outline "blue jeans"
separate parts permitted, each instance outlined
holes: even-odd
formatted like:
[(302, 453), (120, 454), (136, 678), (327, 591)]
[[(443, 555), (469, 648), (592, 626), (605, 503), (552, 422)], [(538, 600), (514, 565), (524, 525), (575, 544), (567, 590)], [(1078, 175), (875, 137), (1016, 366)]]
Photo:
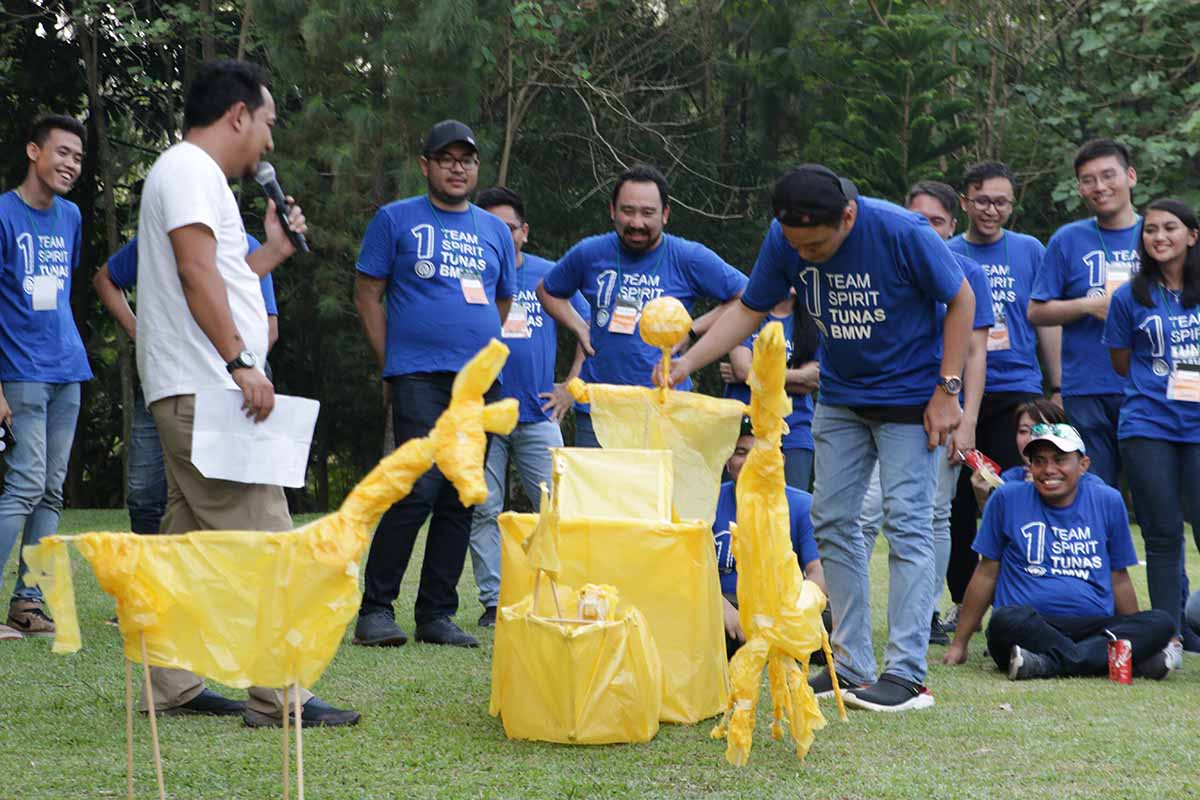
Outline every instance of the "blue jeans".
[[(4, 382), (4, 395), (12, 410), (12, 429), (16, 444), (6, 455), (7, 471), (0, 500), (0, 571), (6, 563), (19, 534), (23, 547), (36, 544), (43, 538), (56, 532), (63, 503), (63, 489), (80, 406), (80, 383), (54, 384), (35, 382)], [(42, 595), (38, 587), (25, 587), (26, 564), (21, 557), (14, 599), (40, 600)]]
[(1177, 635), (1181, 629), (1185, 596), (1184, 571), (1184, 526), (1185, 512), (1196, 536), (1200, 533), (1200, 445), (1137, 437), (1121, 439), (1121, 452), (1130, 467), (1127, 471), (1135, 512), (1145, 544), (1147, 581), (1152, 608), (1164, 610), (1175, 622)]
[(877, 677), (871, 638), (869, 577), (864, 538), (857, 522), (873, 466), (879, 461), (889, 554), (888, 644), (885, 653), (884, 672), (918, 683), (924, 683), (930, 620), (934, 601), (934, 554), (932, 520), (937, 451), (927, 450), (927, 435), (921, 425), (875, 422), (860, 416), (850, 409), (818, 402), (813, 421), (816, 473), (812, 514), (815, 536), (826, 577), (833, 617), (833, 644), (839, 677), (862, 684), (873, 683)]
[(1062, 398), (1069, 422), (1081, 433), (1091, 464), (1089, 471), (1097, 475), (1109, 485), (1119, 489), (1118, 483), (1122, 459), (1117, 438), (1119, 413), (1123, 398), (1121, 394), (1105, 394), (1105, 395), (1071, 396)]
[(783, 449), (785, 481), (788, 486), (804, 491), (809, 491), (811, 482), (814, 455), (812, 450), (800, 448)]
[[(945, 446), (937, 448), (937, 485), (934, 500), (932, 524), (935, 564), (933, 579), (934, 583), (934, 608), (941, 595), (943, 582), (946, 577), (952, 546), (950, 527), (951, 506), (957, 486), (962, 463), (950, 464), (946, 459)], [(862, 530), (868, 563), (872, 555), (877, 536), (884, 523), (882, 496), (878, 462), (871, 475), (858, 522)]]
[(583, 447), (598, 448), (600, 445), (594, 431), (590, 413), (582, 413), (576, 410), (575, 419), (575, 430), (574, 447)]
[(549, 489), (552, 481), (552, 461), (549, 449), (563, 446), (561, 430), (557, 423), (546, 421), (519, 423), (511, 433), (505, 436), (493, 436), (488, 452), (485, 473), (488, 490), (488, 499), (475, 507), (470, 536), (470, 549), (475, 579), (479, 592), (479, 600), (485, 609), (497, 606), (499, 596), (501, 549), (497, 517), (504, 507), (506, 480), (510, 457), (513, 461), (526, 493), (536, 512), (540, 505), (540, 484), (544, 482)]
[(135, 392), (131, 439), (129, 449), (128, 478), (126, 496), (132, 531), (141, 534), (158, 533), (167, 502), (167, 483), (160, 440), (153, 416), (146, 407), (141, 389), (138, 387)]

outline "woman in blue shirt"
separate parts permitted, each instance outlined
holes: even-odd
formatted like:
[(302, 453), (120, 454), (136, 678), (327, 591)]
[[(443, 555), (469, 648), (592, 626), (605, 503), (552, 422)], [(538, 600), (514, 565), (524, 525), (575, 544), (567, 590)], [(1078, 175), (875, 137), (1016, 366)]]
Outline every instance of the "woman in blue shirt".
[(1200, 528), (1200, 438), (1200, 246), (1200, 222), (1192, 208), (1177, 200), (1161, 199), (1148, 205), (1139, 242), (1140, 271), (1113, 295), (1103, 337), (1116, 372), (1128, 378), (1120, 411), (1118, 438), (1131, 489), (1135, 512), (1144, 537), (1149, 593), (1153, 608), (1166, 611), (1177, 624), (1176, 635), (1167, 649), (1169, 666), (1180, 669), (1183, 649), (1178, 627), (1182, 620), (1184, 496), (1194, 499), (1185, 510), (1195, 532)]

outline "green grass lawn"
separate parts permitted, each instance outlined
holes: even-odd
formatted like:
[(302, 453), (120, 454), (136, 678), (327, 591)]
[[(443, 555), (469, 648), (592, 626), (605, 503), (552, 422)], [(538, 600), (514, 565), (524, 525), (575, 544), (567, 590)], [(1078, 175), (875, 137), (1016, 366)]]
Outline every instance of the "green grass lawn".
[[(1145, 797), (1159, 799), (1200, 796), (1200, 658), (1188, 656), (1185, 670), (1160, 683), (1137, 681), (1130, 688), (1099, 679), (1012, 683), (982, 659), (983, 639), (976, 636), (968, 665), (955, 668), (932, 665), (928, 682), (938, 702), (932, 709), (893, 716), (851, 711), (848, 723), (837, 722), (833, 700), (821, 702), (830, 722), (801, 763), (789, 744), (769, 739), (769, 702), (761, 705), (750, 765), (736, 770), (723, 760), (724, 743), (709, 739), (710, 722), (688, 727), (665, 725), (648, 745), (573, 747), (506, 740), (500, 721), (487, 716), (491, 634), (474, 628), (479, 609), (468, 562), (460, 587), (463, 603), (458, 622), (485, 644), (474, 652), (411, 644), (392, 650), (364, 649), (345, 643), (315, 690), (329, 702), (352, 705), (365, 715), (356, 729), (305, 731), (306, 789), (309, 798), (581, 798), (585, 797), (1056, 798)], [(6, 774), (0, 781), (0, 798), (124, 798), (124, 682), (117, 630), (102, 624), (114, 609), (77, 553), (73, 555), (84, 650), (72, 656), (53, 656), (47, 639), (0, 643), (0, 747)], [(279, 732), (245, 729), (237, 719), (175, 718), (160, 721), (167, 794), (174, 798), (268, 798), (281, 796)], [(63, 516), (63, 531), (125, 530), (128, 518), (122, 511), (70, 511)], [(136, 722), (138, 797), (156, 796), (147, 721)], [(880, 546), (873, 562), (877, 652), (882, 652), (887, 548)], [(410, 632), (416, 569), (406, 576), (397, 620)], [(4, 572), (4, 590), (10, 592), (17, 565), (13, 557)], [(1144, 572), (1135, 568), (1134, 579), (1146, 607)], [(931, 659), (939, 659), (944, 648), (931, 647)]]

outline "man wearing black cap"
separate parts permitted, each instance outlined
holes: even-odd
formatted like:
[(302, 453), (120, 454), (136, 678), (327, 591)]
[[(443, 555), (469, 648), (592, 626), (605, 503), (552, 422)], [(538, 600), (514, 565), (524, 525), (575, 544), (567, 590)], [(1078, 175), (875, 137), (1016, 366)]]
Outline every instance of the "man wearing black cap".
[[(480, 163), (474, 135), (464, 123), (448, 119), (432, 127), (419, 162), (429, 192), (382, 206), (366, 231), (357, 263), (355, 299), (367, 339), (381, 368), (391, 396), (395, 445), (427, 434), (448, 405), (454, 376), (491, 338), (499, 338), (516, 286), (514, 245), (506, 223), (468, 202), (477, 182)], [(406, 643), (407, 635), (395, 624), (393, 606), (419, 530), (432, 512), (414, 615), (417, 641), (471, 647), (479, 644), (451, 621), (458, 608), (457, 586), (468, 547), (472, 510), (462, 505), (452, 484), (435, 468), (418, 480), (408, 497), (394, 505), (382, 518), (373, 540), (365, 571), (365, 590), (353, 642), (364, 645), (396, 646)], [(486, 394), (489, 401), (499, 398), (498, 383)], [(386, 291), (387, 311), (380, 305)]]
[[(859, 196), (854, 185), (821, 165), (803, 165), (784, 176), (774, 188), (774, 216), (744, 295), (672, 369), (673, 384), (721, 355), (756, 329), (767, 311), (794, 287), (824, 335), (820, 355), (820, 395), (814, 416), (815, 480), (812, 518), (832, 606), (838, 677), (851, 686), (846, 702), (870, 710), (894, 711), (932, 706), (934, 698), (924, 686), (929, 625), (934, 599), (934, 554), (931, 522), (937, 447), (947, 441), (961, 415), (958, 397), (974, 311), (974, 296), (956, 260), (924, 217), (883, 201)], [(883, 674), (877, 678), (871, 641), (866, 553), (857, 517), (875, 461), (879, 461), (890, 548), (889, 637)], [(812, 679), (818, 694), (830, 689), (827, 672)], [(938, 333), (938, 303), (946, 304), (943, 334)]]

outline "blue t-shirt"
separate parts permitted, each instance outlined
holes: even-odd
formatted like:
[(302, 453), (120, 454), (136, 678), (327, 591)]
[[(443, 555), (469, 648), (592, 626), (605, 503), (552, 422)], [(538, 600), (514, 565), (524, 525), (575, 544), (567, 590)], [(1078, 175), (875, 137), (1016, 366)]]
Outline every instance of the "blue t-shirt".
[[(813, 450), (812, 424), (813, 408), (811, 394), (790, 395), (792, 402), (792, 411), (785, 419), (790, 431), (781, 440), (781, 450), (799, 449)], [(768, 315), (761, 327), (742, 344), (753, 352), (754, 344), (763, 328), (771, 321), (777, 321), (782, 324), (789, 365), (793, 351), (794, 316), (790, 314), (783, 316)], [(725, 396), (749, 404), (751, 397), (749, 386), (745, 383), (726, 384)]]
[[(716, 549), (722, 594), (734, 594), (737, 589), (736, 563), (731, 550), (730, 522), (736, 522), (736, 508), (735, 482), (730, 481), (721, 484), (715, 520), (712, 527)], [(812, 497), (811, 493), (785, 486), (790, 518), (790, 533), (793, 549), (802, 568), (819, 557), (810, 516)]]
[[(40, 210), (26, 205), (14, 190), (0, 195), (0, 381), (21, 382), (72, 383), (90, 379), (92, 374), (70, 304), (72, 275), (79, 262), (81, 247), (81, 213), (74, 203), (55, 196), (50, 209)], [(47, 310), (35, 310), (35, 289), (39, 301), (45, 304)]]
[[(1035, 279), (1032, 299), (1038, 302), (1104, 295), (1109, 262), (1121, 262), (1131, 272), (1136, 272), (1140, 264), (1137, 249), (1142, 220), (1130, 227), (1117, 230), (1102, 229), (1093, 217), (1062, 226), (1051, 238), (1047, 247), (1042, 268)], [(1113, 370), (1107, 349), (1101, 340), (1105, 323), (1090, 315), (1086, 315), (1062, 327), (1062, 393), (1065, 397), (1123, 393), (1126, 381)]]
[(856, 223), (835, 254), (822, 264), (809, 264), (787, 242), (778, 221), (771, 222), (743, 298), (746, 307), (765, 312), (787, 296), (789, 285), (796, 287), (798, 302), (805, 302), (823, 336), (820, 357), (821, 403), (844, 406), (914, 406), (926, 403), (937, 385), (940, 369), (938, 350), (942, 335), (937, 318), (937, 305), (954, 299), (965, 277), (958, 262), (924, 217), (882, 200), (859, 197)]
[[(661, 296), (675, 297), (690, 311), (697, 299), (708, 298), (724, 302), (736, 297), (746, 286), (746, 277), (704, 245), (665, 233), (658, 247), (648, 253), (634, 253), (621, 246), (616, 232), (583, 239), (572, 247), (545, 277), (543, 287), (552, 296), (568, 299), (580, 291), (591, 309), (590, 336), (595, 355), (587, 358), (581, 370), (581, 378), (587, 382), (650, 387), (652, 372), (661, 359), (660, 351), (644, 342), (636, 329), (630, 334), (610, 332), (609, 325), (619, 294), (615, 289), (620, 275), (619, 296), (641, 309), (648, 301)], [(690, 389), (690, 379), (677, 387), (682, 390)]]
[(1166, 398), (1170, 371), (1181, 365), (1200, 366), (1200, 306), (1184, 309), (1179, 295), (1154, 284), (1151, 291), (1152, 309), (1144, 306), (1134, 298), (1130, 283), (1117, 288), (1111, 301), (1102, 343), (1110, 348), (1131, 350), (1129, 378), (1126, 382), (1118, 427), (1118, 438), (1140, 437), (1186, 443), (1200, 443), (1200, 403)]
[(1041, 268), (1045, 248), (1036, 238), (1006, 230), (998, 241), (985, 245), (972, 244), (960, 235), (949, 241), (949, 248), (978, 262), (986, 275), (990, 289), (987, 294), (976, 291), (976, 306), (987, 305), (982, 299), (989, 296), (996, 326), (1002, 324), (1007, 328), (1009, 349), (988, 349), (985, 389), (987, 393), (1014, 392), (1042, 393), (1042, 376), (1037, 355), (1037, 340), (1035, 328), (1028, 320), (1027, 309), (1036, 278)]
[(1111, 573), (1138, 563), (1131, 537), (1127, 511), (1119, 492), (1098, 481), (1080, 480), (1075, 501), (1066, 509), (1045, 505), (1032, 483), (1011, 483), (998, 488), (985, 505), (981, 527), (972, 548), (982, 556), (1000, 562), (993, 604), (996, 608), (1029, 605), (1043, 615), (1070, 616), (1111, 616), (1114, 612)]
[[(501, 338), (501, 323), (495, 303), (497, 299), (509, 299), (515, 292), (515, 252), (509, 228), (497, 217), (473, 205), (461, 213), (436, 209), (425, 194), (384, 205), (367, 228), (356, 265), (357, 270), (371, 277), (387, 280), (387, 330), (384, 378), (419, 372), (457, 372), (493, 338)], [(487, 304), (468, 303), (462, 281), (480, 280)]]
[[(545, 313), (536, 293), (537, 284), (552, 267), (554, 263), (533, 254), (523, 253), (523, 262), (516, 270), (516, 292), (513, 299), (513, 309), (519, 303), (523, 305), (527, 315), (528, 337), (504, 335), (504, 342), (511, 350), (503, 370), (502, 397), (518, 399), (520, 408), (519, 422), (546, 422), (550, 415), (541, 409), (545, 401), (538, 394), (552, 390), (557, 349), (556, 325), (553, 317)], [(589, 311), (581, 296), (576, 294), (570, 303), (583, 318), (587, 319)]]
[[(110, 281), (119, 289), (128, 290), (136, 286), (138, 269), (137, 237), (133, 237), (121, 248), (107, 260)], [(268, 315), (279, 316), (273, 286), (272, 274), (268, 273), (261, 281), (261, 289)], [(260, 248), (262, 243), (250, 234), (246, 234), (248, 248), (247, 255)]]

